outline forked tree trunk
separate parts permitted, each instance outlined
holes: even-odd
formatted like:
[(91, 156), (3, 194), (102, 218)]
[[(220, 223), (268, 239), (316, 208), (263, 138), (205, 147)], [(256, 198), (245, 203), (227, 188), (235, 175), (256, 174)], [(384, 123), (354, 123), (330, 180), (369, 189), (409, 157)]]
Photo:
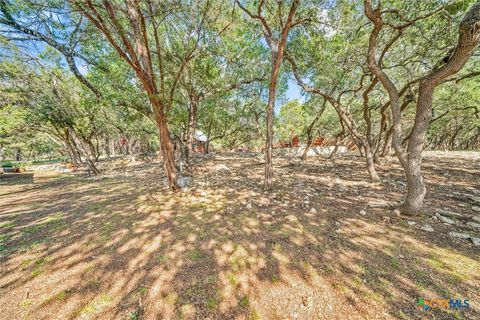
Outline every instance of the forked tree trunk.
[(475, 50), (480, 39), (480, 0), (475, 3), (466, 14), (460, 25), (458, 42), (451, 55), (444, 64), (433, 70), (420, 82), (419, 87), (414, 125), (411, 131), (406, 152), (401, 144), (402, 123), (398, 89), (376, 61), (375, 51), (377, 44), (377, 38), (384, 24), (380, 4), (374, 10), (370, 0), (364, 0), (365, 15), (373, 22), (374, 27), (369, 39), (368, 60), (369, 68), (376, 76), (388, 92), (390, 99), (393, 125), (392, 142), (396, 154), (405, 172), (407, 180), (407, 197), (400, 208), (401, 214), (416, 215), (420, 213), (426, 192), (425, 183), (421, 171), (423, 145), (428, 127), (432, 114), (432, 105), (434, 90), (443, 80), (461, 70)]
[[(102, 17), (96, 6), (86, 4), (82, 1), (70, 0), (82, 15), (86, 16), (105, 36), (122, 58), (130, 65), (140, 81), (148, 97), (152, 107), (156, 124), (158, 128), (160, 146), (162, 153), (169, 186), (173, 191), (179, 189), (176, 179), (176, 174), (173, 151), (170, 139), (164, 107), (166, 104), (160, 97), (166, 92), (162, 89), (159, 93), (155, 79), (155, 73), (153, 69), (152, 54), (150, 48), (145, 16), (141, 11), (140, 1), (134, 0), (125, 0), (126, 11), (116, 11), (116, 2), (106, 1), (102, 1), (101, 7), (106, 10), (106, 15)], [(117, 12), (125, 15), (129, 23), (128, 28), (128, 34), (124, 29), (117, 16)], [(155, 27), (154, 29), (155, 39), (159, 64), (159, 68), (162, 68), (162, 61), (160, 57), (160, 47)], [(107, 26), (108, 24), (113, 25), (112, 30)], [(151, 5), (150, 1), (146, 2)]]
[(66, 148), (67, 146), (67, 151), (72, 161), (72, 162), (75, 166), (79, 166), (81, 163), (81, 157), (79, 157), (78, 152), (74, 147), (69, 139), (66, 139), (65, 142)]
[(372, 147), (372, 143), (368, 144), (368, 139), (357, 131), (355, 122), (353, 117), (341, 103), (340, 100), (336, 100), (330, 95), (317, 88), (307, 86), (297, 72), (297, 68), (295, 62), (292, 57), (287, 55), (287, 59), (291, 64), (295, 78), (298, 84), (307, 92), (318, 94), (331, 104), (338, 116), (342, 127), (342, 132), (337, 136), (335, 148), (328, 158), (329, 160), (338, 151), (338, 139), (345, 131), (345, 127), (347, 128), (356, 146), (361, 157), (365, 157), (367, 160), (367, 170), (373, 183), (380, 180), (374, 166), (374, 157)]
[[(312, 128), (310, 127), (309, 127), (307, 135), (307, 142), (303, 152), (301, 156), (301, 160), (306, 160), (308, 152), (310, 149), (313, 142)], [(315, 123), (318, 118), (315, 118), (313, 122), (312, 121), (312, 125)]]
[(95, 162), (92, 158), (91, 154), (88, 149), (88, 143), (87, 143), (78, 135), (73, 127), (69, 127), (67, 130), (69, 136), (75, 149), (78, 150), (79, 156), (81, 160), (82, 154), (85, 159), (85, 163), (90, 171), (93, 175), (97, 175), (100, 174), (100, 171), (95, 164)]
[(313, 142), (313, 130), (315, 126), (315, 125), (320, 118), (324, 111), (326, 107), (326, 103), (327, 101), (328, 100), (324, 99), (322, 106), (318, 114), (311, 123), (307, 129), (307, 143), (305, 148), (301, 157), (302, 160), (306, 160), (307, 156), (307, 154)]

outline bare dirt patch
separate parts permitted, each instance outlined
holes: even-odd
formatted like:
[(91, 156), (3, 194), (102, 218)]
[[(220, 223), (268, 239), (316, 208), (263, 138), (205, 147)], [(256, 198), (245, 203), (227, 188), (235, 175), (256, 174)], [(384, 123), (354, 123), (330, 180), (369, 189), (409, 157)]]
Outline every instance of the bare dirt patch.
[[(393, 208), (401, 198), (405, 187), (400, 168), (393, 160), (379, 168), (383, 184), (370, 185), (361, 158), (347, 156), (331, 161), (315, 158), (303, 162), (292, 159), (276, 159), (275, 164), (275, 191), (269, 194), (262, 191), (262, 157), (255, 155), (225, 154), (197, 161), (193, 167), (194, 177), (190, 189), (175, 194), (164, 190), (163, 181), (154, 164), (139, 162), (97, 178), (41, 172), (29, 177), (4, 180), (0, 182), (1, 269), (0, 274), (0, 319), (297, 319), (472, 319), (480, 317), (480, 249), (469, 240), (450, 236), (449, 231), (480, 237), (478, 230), (469, 223), (478, 219), (480, 166), (477, 157), (429, 155), (425, 162), (428, 196), (423, 217), (407, 219), (394, 216)], [(427, 313), (417, 309), (417, 298), (468, 298), (472, 306), (467, 310), (437, 310)], [(435, 216), (439, 209), (456, 214), (451, 216), (453, 224), (444, 223)]]

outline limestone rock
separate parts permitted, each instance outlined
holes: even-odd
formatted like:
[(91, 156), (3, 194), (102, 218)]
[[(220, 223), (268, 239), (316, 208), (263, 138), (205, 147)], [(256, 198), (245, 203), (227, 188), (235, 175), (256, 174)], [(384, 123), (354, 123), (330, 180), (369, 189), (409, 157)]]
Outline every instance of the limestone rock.
[(478, 223), (472, 222), (468, 222), (467, 225), (474, 228), (479, 229), (480, 229), (480, 224)]
[(446, 214), (446, 216), (457, 217), (461, 217), (462, 215), (458, 213), (454, 212), (444, 209), (437, 209), (437, 213), (445, 216)]
[(389, 204), (388, 203), (379, 201), (380, 202), (372, 202), (368, 203), (368, 207), (372, 208), (376, 208), (389, 207)]
[(217, 164), (219, 165), (215, 166), (215, 171), (230, 171), (230, 168), (224, 164)]
[(177, 184), (178, 184), (180, 188), (184, 188), (188, 187), (188, 186), (190, 182), (190, 177), (184, 177), (180, 176), (178, 177), (177, 178)]
[(436, 216), (437, 217), (443, 222), (449, 224), (455, 224), (455, 221), (447, 217), (441, 215), (437, 213)]
[(427, 224), (420, 227), (420, 228), (425, 231), (429, 232), (433, 232), (434, 230), (432, 226)]
[(453, 237), (464, 239), (469, 239), (470, 237), (470, 235), (465, 233), (453, 232), (449, 232), (448, 234)]
[(472, 237), (470, 239), (475, 246), (480, 246), (480, 238)]

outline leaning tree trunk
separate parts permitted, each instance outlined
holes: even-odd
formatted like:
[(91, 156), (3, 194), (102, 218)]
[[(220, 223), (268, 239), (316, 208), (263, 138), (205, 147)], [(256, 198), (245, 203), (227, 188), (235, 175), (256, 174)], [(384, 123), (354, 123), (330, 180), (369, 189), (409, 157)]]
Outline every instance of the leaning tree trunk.
[(65, 140), (67, 145), (70, 149), (75, 159), (74, 158), (74, 163), (76, 166), (80, 166), (83, 162), (82, 157), (82, 152), (79, 147), (73, 136), (73, 130), (69, 128), (65, 128)]
[(302, 160), (306, 160), (307, 156), (307, 154), (313, 142), (313, 130), (315, 126), (315, 125), (322, 115), (326, 107), (326, 103), (327, 101), (328, 100), (324, 99), (322, 106), (318, 114), (314, 119), (309, 126), (307, 130), (307, 143), (301, 157)]
[(71, 137), (73, 144), (75, 147), (85, 159), (85, 162), (90, 171), (93, 175), (97, 175), (100, 174), (100, 170), (96, 167), (95, 162), (92, 158), (88, 149), (88, 144), (80, 137), (78, 135), (73, 127), (69, 127), (68, 130), (70, 138)]
[(91, 140), (86, 140), (86, 143), (87, 145), (92, 158), (93, 158), (95, 162), (98, 162), (98, 160), (100, 156), (100, 154), (96, 148)]
[(407, 183), (408, 189), (407, 196), (401, 208), (402, 213), (410, 215), (415, 215), (419, 213), (422, 207), (426, 191), (425, 183), (421, 172), (422, 154), (425, 138), (432, 115), (432, 105), (434, 90), (444, 79), (460, 71), (474, 52), (480, 40), (480, 1), (477, 1), (469, 10), (462, 21), (459, 28), (459, 36), (457, 44), (451, 56), (448, 58), (446, 63), (437, 69), (432, 70), (422, 81), (419, 86), (419, 92), (417, 102), (415, 120), (408, 143), (408, 165), (405, 169), (407, 178)]
[(69, 155), (73, 164), (78, 167), (81, 163), (81, 159), (79, 155), (78, 156), (78, 152), (75, 148), (70, 140), (71, 139), (65, 139), (65, 144), (67, 152)]
[(382, 28), (385, 24), (382, 18), (382, 12), (380, 4), (373, 10), (371, 0), (364, 0), (365, 13), (374, 26), (369, 39), (368, 56), (368, 65), (370, 70), (379, 80), (388, 92), (391, 106), (393, 124), (392, 143), (396, 154), (405, 172), (407, 180), (407, 196), (400, 209), (401, 213), (408, 215), (415, 215), (420, 212), (426, 192), (425, 184), (421, 172), (421, 167), (423, 146), (431, 115), (434, 89), (446, 78), (460, 71), (474, 52), (480, 39), (480, 0), (475, 3), (466, 14), (460, 25), (458, 41), (451, 55), (444, 59), (444, 64), (432, 70), (420, 83), (414, 125), (411, 132), (406, 153), (401, 144), (402, 125), (401, 110), (399, 99), (399, 91), (386, 73), (382, 70), (381, 65), (376, 60), (375, 50), (377, 45), (377, 40)]

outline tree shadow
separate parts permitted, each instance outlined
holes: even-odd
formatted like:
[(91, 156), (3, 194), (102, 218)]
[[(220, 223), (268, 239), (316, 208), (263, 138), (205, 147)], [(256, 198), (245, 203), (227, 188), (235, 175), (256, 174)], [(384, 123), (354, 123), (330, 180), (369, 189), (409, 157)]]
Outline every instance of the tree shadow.
[(31, 172), (26, 172), (24, 173), (4, 173), (0, 174), (0, 186), (9, 186), (16, 185), (29, 184), (33, 183), (33, 178), (34, 174)]
[[(259, 177), (264, 169), (260, 166), (247, 166), (256, 160), (250, 157), (226, 156), (223, 162), (230, 167), (229, 171), (215, 171), (215, 161), (207, 159), (202, 163), (204, 173), (198, 173), (192, 189), (175, 194), (161, 189), (157, 175), (143, 175), (93, 180), (79, 177), (43, 180), (40, 189), (30, 187), (16, 196), (6, 195), (0, 196), (5, 203), (0, 210), (3, 240), (0, 277), (2, 314), (39, 319), (61, 315), (65, 318), (210, 319), (355, 319), (359, 318), (414, 319), (433, 317), (440, 319), (480, 317), (478, 306), (462, 311), (436, 310), (428, 314), (416, 308), (417, 298), (458, 298), (479, 301), (480, 263), (477, 250), (468, 244), (445, 237), (445, 226), (436, 224), (434, 234), (416, 228), (425, 221), (418, 217), (415, 227), (392, 215), (387, 208), (367, 207), (371, 200), (385, 200), (380, 191), (388, 188), (391, 199), (401, 188), (383, 184), (376, 192), (361, 179), (349, 177), (352, 170), (337, 173), (343, 183), (337, 182), (326, 164), (311, 161), (294, 171), (283, 159), (276, 161), (277, 182), (275, 190), (269, 194), (262, 192)], [(354, 159), (349, 165), (359, 172), (364, 168)], [(458, 181), (467, 187), (474, 185), (474, 180)], [(358, 214), (365, 207), (366, 215)]]

